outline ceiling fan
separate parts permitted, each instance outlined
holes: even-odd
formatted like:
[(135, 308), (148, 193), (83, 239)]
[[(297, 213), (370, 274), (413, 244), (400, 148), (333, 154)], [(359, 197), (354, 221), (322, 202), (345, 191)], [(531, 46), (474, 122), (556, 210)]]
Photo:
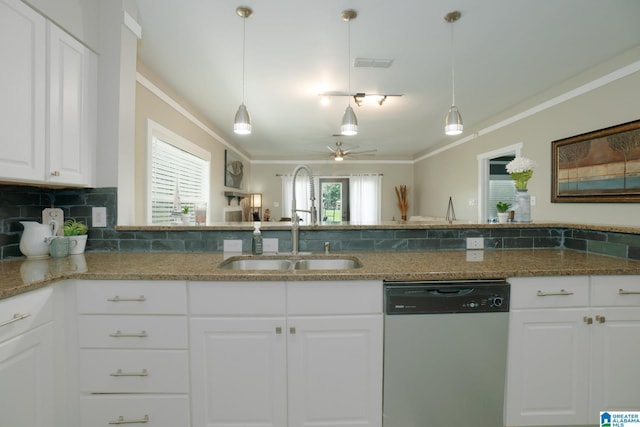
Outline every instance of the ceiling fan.
[(327, 147), (331, 152), (330, 157), (337, 161), (343, 161), (346, 157), (353, 158), (357, 158), (367, 156), (372, 156), (377, 150), (375, 149), (359, 151), (354, 151), (353, 149), (358, 147), (348, 148), (350, 149), (343, 148), (342, 141), (338, 141), (335, 143), (336, 147), (334, 148), (328, 145)]

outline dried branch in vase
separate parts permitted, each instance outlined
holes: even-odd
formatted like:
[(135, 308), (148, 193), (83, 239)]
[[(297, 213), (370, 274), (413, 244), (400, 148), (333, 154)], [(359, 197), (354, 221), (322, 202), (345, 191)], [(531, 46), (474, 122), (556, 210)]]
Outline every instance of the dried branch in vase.
[(405, 220), (407, 219), (407, 214), (409, 203), (408, 204), (407, 185), (402, 185), (399, 187), (395, 187), (396, 194), (398, 199), (398, 206), (400, 210), (402, 219)]

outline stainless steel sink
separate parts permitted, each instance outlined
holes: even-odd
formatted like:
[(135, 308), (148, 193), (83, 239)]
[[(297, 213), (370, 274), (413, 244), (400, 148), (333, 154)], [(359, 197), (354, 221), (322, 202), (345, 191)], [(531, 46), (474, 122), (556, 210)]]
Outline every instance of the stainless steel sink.
[(248, 270), (277, 270), (281, 271), (294, 270), (348, 270), (362, 267), (361, 261), (354, 257), (325, 257), (273, 256), (248, 257), (242, 256), (236, 256), (223, 261), (218, 267), (222, 269), (247, 271)]
[(295, 269), (300, 270), (347, 270), (361, 267), (360, 260), (353, 258), (332, 258), (328, 259), (318, 258), (310, 258), (306, 259), (296, 260)]

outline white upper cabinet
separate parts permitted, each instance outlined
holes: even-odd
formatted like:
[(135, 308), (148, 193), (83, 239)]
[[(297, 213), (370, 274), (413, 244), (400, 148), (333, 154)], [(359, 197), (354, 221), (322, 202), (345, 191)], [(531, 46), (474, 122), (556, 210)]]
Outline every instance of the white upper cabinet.
[(2, 132), (0, 139), (0, 178), (21, 181), (43, 181), (45, 174), (46, 81), (46, 23), (44, 18), (19, 0), (0, 0), (0, 60), (2, 64), (0, 68), (0, 126)]
[(0, 179), (18, 182), (81, 186), (95, 186), (94, 171), (94, 150), (96, 138), (97, 86), (97, 56), (79, 42), (19, 0), (0, 0), (0, 40), (7, 41), (0, 44), (0, 55), (3, 65), (0, 69), (0, 128), (3, 132), (0, 141)]
[(96, 104), (97, 57), (94, 53), (55, 25), (48, 23), (49, 73), (49, 118), (48, 137), (49, 157), (47, 173), (48, 180), (54, 183), (82, 185), (94, 186), (94, 155)]

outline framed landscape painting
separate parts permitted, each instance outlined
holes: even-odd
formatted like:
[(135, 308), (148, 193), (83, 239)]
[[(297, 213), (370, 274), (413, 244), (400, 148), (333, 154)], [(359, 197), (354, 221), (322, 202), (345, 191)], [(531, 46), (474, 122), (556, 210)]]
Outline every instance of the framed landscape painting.
[(559, 140), (552, 141), (552, 202), (640, 202), (640, 120), (623, 124)]

